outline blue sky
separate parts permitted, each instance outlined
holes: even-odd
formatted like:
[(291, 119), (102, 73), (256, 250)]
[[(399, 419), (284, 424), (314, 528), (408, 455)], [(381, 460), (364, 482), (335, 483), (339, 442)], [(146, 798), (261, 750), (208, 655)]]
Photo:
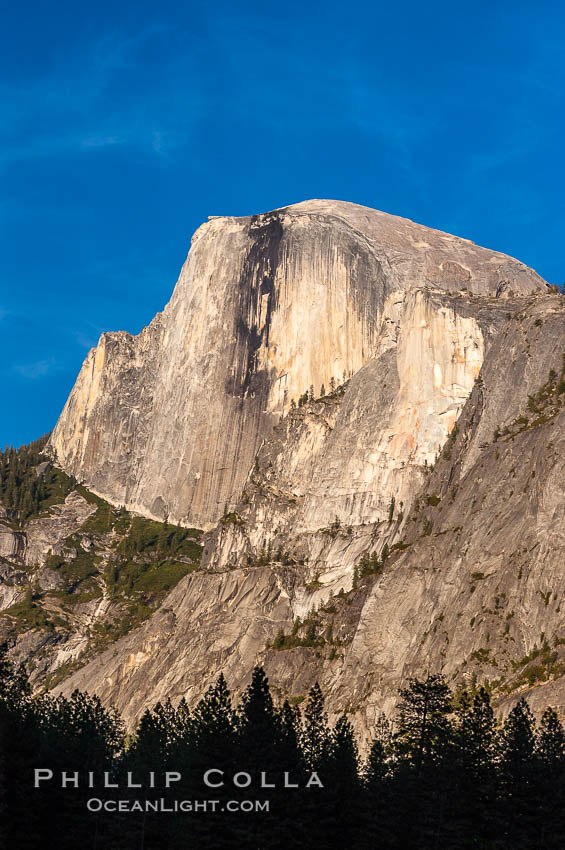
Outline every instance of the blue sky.
[(0, 445), (25, 443), (53, 427), (87, 351), (103, 330), (139, 331), (168, 300), (194, 230), (210, 214), (247, 215), (317, 196), (345, 199), (402, 215), (520, 257), (553, 283), (565, 280), (562, 246), (565, 219), (563, 158), (565, 6), (560, 2), (429, 2), (379, 3), (349, 2), (223, 3), (118, 3), (77, 4), (63, 0), (59, 3), (2, 4), (0, 43), (0, 370), (2, 385)]

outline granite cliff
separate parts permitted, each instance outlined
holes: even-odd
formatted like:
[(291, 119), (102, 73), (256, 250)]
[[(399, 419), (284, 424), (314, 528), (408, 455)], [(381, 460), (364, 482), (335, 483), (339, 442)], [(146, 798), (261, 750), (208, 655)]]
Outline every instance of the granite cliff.
[(396, 437), (388, 452), (388, 434), (366, 454), (370, 479), (354, 479), (352, 496), (359, 519), (375, 512), (375, 486), (382, 452), (400, 458), (410, 453), (416, 463), (434, 459), (481, 366), (488, 325), (481, 327), (472, 311), (444, 307), (441, 297), (466, 291), (470, 298), (527, 294), (546, 289), (542, 280), (529, 268), (506, 256), (399, 218), (348, 203), (310, 201), (262, 215), (243, 218), (216, 217), (198, 229), (169, 304), (137, 338), (122, 332), (103, 334), (97, 348), (90, 352), (52, 436), (51, 447), (59, 465), (106, 499), (150, 516), (207, 528), (236, 502), (260, 445), (298, 397), (313, 386), (315, 393), (354, 374), (400, 340), (398, 396), (388, 430)]
[(564, 496), (565, 310), (563, 302), (532, 269), (507, 256), (393, 216), (339, 201), (310, 201), (259, 216), (212, 219), (197, 231), (170, 303), (139, 336), (106, 334), (89, 354), (48, 445), (54, 463), (111, 504), (148, 517), (207, 528), (200, 567), (179, 580), (145, 621), (90, 657), (59, 687), (88, 689), (115, 703), (130, 721), (160, 698), (197, 698), (222, 669), (236, 692), (244, 686), (254, 662), (263, 662), (276, 690), (300, 700), (316, 678), (324, 685), (331, 711), (352, 710), (359, 729), (368, 730), (379, 711), (390, 708), (405, 676), (440, 669), (454, 684), (487, 679), (501, 704), (523, 688), (535, 688), (535, 700), (565, 706), (565, 615), (561, 614), (565, 533)]

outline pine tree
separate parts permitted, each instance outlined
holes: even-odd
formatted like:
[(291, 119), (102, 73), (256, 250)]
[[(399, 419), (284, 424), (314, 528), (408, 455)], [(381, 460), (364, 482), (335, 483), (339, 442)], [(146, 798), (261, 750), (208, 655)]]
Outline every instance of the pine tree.
[(4, 755), (6, 751), (6, 744), (4, 740), (5, 731), (2, 714), (2, 709), (0, 706), (0, 847), (9, 847), (7, 833), (5, 826), (8, 822), (9, 818), (9, 813), (7, 807), (7, 780), (5, 766), (5, 759)]
[(496, 839), (498, 827), (497, 818), (496, 725), (489, 695), (483, 687), (473, 696), (467, 691), (460, 693), (457, 714), (458, 723), (456, 731), (451, 793), (452, 801), (449, 816), (451, 831), (454, 835), (464, 834), (474, 841), (477, 846), (487, 846)]
[(251, 771), (264, 770), (269, 766), (269, 762), (273, 763), (276, 757), (280, 735), (279, 718), (275, 712), (267, 678), (262, 667), (257, 666), (253, 669), (251, 682), (242, 697), (239, 707), (237, 725), (239, 751), (242, 765), (247, 765)]
[(306, 706), (304, 717), (304, 724), (301, 739), (303, 753), (307, 767), (313, 771), (323, 771), (327, 768), (330, 751), (330, 733), (327, 715), (324, 709), (324, 698), (318, 682), (310, 689), (308, 702)]
[(538, 732), (537, 743), (537, 751), (545, 770), (549, 775), (560, 774), (563, 769), (565, 762), (565, 732), (561, 723), (555, 711), (549, 706), (543, 714)]
[(502, 798), (501, 823), (508, 850), (518, 850), (530, 848), (535, 839), (536, 825), (536, 808), (534, 775), (535, 729), (535, 721), (527, 702), (523, 696), (510, 713), (504, 724), (500, 736), (500, 778)]
[(30, 779), (41, 755), (40, 736), (28, 679), (22, 666), (16, 671), (8, 658), (6, 644), (0, 646), (0, 760), (3, 772), (2, 782), (3, 809), (9, 816), (2, 820), (2, 836), (5, 842), (2, 846), (33, 850), (40, 845), (42, 821), (49, 827), (54, 818), (44, 800), (37, 801)]
[(197, 705), (193, 715), (196, 725), (195, 733), (198, 745), (205, 747), (209, 746), (220, 753), (233, 750), (235, 739), (235, 716), (231, 703), (231, 696), (225, 678), (221, 672), (214, 686), (210, 686), (202, 700)]
[(361, 788), (358, 772), (358, 750), (352, 726), (345, 713), (337, 721), (331, 735), (326, 784), (324, 797), (326, 846), (345, 847), (349, 841), (354, 847), (359, 845), (362, 809)]
[(299, 745), (301, 721), (300, 711), (298, 706), (292, 706), (286, 699), (278, 712), (278, 721), (281, 758), (281, 763), (285, 770), (287, 764), (289, 772), (294, 772), (303, 771), (303, 764), (302, 755)]
[[(262, 774), (272, 778), (280, 772), (281, 732), (279, 715), (275, 711), (267, 677), (262, 667), (256, 666), (253, 671), (251, 681), (244, 693), (240, 702), (237, 719), (238, 752), (237, 759), (238, 769), (247, 773), (257, 782)], [(269, 814), (257, 813), (240, 816), (236, 825), (239, 837), (239, 843), (243, 846), (264, 846), (274, 825), (281, 818), (280, 805), (283, 792), (280, 788), (268, 791), (272, 810)], [(246, 799), (249, 795), (249, 789), (242, 789), (241, 796)]]
[(445, 843), (449, 797), (450, 759), (452, 751), (453, 731), (449, 716), (451, 712), (451, 693), (443, 677), (439, 675), (428, 675), (425, 680), (409, 679), (409, 686), (400, 691), (401, 700), (394, 738), (394, 749), (396, 757), (394, 791), (391, 805), (401, 846), (417, 846), (422, 849), (440, 847)]
[(452, 732), (449, 716), (451, 709), (451, 693), (443, 677), (439, 675), (428, 675), (425, 680), (409, 679), (409, 687), (400, 690), (399, 716), (395, 738), (395, 746), (399, 755), (410, 760), (418, 773), (425, 766), (438, 761), (441, 757)]
[(537, 819), (539, 824), (539, 847), (557, 847), (565, 833), (565, 732), (554, 710), (548, 706), (541, 719), (536, 744), (537, 765), (536, 790), (540, 805)]
[(307, 846), (311, 836), (309, 818), (310, 791), (303, 791), (306, 772), (303, 756), (300, 746), (301, 716), (298, 706), (292, 706), (286, 699), (278, 711), (279, 743), (277, 766), (280, 771), (288, 774), (292, 782), (300, 785), (300, 789), (284, 789), (275, 795), (276, 819), (271, 839), (271, 846), (285, 850), (292, 848), (299, 850)]
[(385, 715), (381, 714), (375, 725), (374, 738), (371, 744), (368, 755), (363, 767), (364, 805), (363, 821), (367, 847), (373, 850), (391, 845), (391, 836), (389, 832), (390, 812), (390, 797), (392, 773), (391, 755), (392, 735), (390, 725)]
[[(204, 793), (203, 777), (206, 771), (212, 769), (222, 771), (227, 781), (223, 788), (214, 788), (214, 797), (220, 800), (220, 805), (225, 805), (233, 791), (229, 784), (229, 778), (236, 763), (237, 749), (237, 729), (235, 713), (231, 703), (231, 695), (224, 677), (221, 673), (214, 685), (209, 687), (205, 695), (196, 706), (192, 715), (193, 727), (194, 754), (190, 772), (190, 780), (195, 799)], [(212, 814), (195, 815), (191, 822), (194, 827), (193, 839), (195, 847), (215, 846), (220, 850), (237, 846), (237, 834), (235, 830), (235, 822), (228, 822), (218, 813)], [(221, 774), (214, 774), (217, 779)], [(220, 828), (223, 822), (225, 828)]]
[(152, 769), (151, 764), (161, 763), (167, 759), (167, 733), (158, 714), (161, 707), (158, 703), (154, 711), (146, 710), (140, 720), (135, 735), (134, 742), (130, 749), (130, 758), (133, 764), (139, 769), (140, 773)]

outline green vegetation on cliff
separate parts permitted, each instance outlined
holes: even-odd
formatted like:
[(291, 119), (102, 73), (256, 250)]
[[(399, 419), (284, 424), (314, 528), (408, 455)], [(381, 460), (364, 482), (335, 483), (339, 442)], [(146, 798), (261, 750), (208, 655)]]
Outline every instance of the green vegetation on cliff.
[[(198, 569), (202, 552), (201, 531), (134, 516), (124, 508), (114, 507), (53, 465), (44, 452), (47, 436), (27, 446), (0, 452), (0, 500), (7, 512), (4, 522), (26, 535), (38, 535), (43, 548), (53, 541), (52, 554), (43, 556), (40, 565), (5, 562), (8, 572), (4, 579), (8, 585), (21, 589), (13, 603), (0, 612), (0, 636), (13, 642), (30, 633), (28, 655), (32, 670), (49, 651), (48, 647), (53, 641), (62, 647), (71, 636), (80, 634), (88, 638), (79, 658), (68, 659), (56, 669), (48, 668), (43, 681), (51, 686), (110, 643), (138, 626), (158, 608), (166, 594), (183, 576)], [(49, 512), (50, 508), (62, 504), (73, 491), (96, 508), (78, 527), (73, 505), (67, 514)], [(61, 540), (60, 531), (66, 521), (74, 531)]]
[(61, 503), (76, 485), (76, 481), (52, 465), (48, 458), (43, 454), (49, 435), (44, 436), (28, 445), (16, 449), (9, 447), (0, 452), (0, 503), (11, 513), (17, 524), (22, 524), (31, 517), (36, 516), (53, 505)]

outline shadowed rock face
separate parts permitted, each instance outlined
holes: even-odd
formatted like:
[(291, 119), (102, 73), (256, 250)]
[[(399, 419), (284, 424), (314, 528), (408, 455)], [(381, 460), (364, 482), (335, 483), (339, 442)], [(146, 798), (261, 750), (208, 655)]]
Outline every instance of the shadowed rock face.
[[(344, 202), (310, 201), (262, 215), (243, 218), (214, 217), (194, 234), (192, 246), (168, 306), (136, 338), (123, 332), (103, 334), (96, 349), (89, 353), (49, 444), (60, 465), (110, 501), (151, 516), (206, 528), (236, 504), (261, 443), (272, 436), (273, 427), (305, 390), (342, 382), (379, 358), (394, 347), (398, 369), (397, 392), (386, 411), (365, 412), (373, 389), (367, 383), (336, 436), (332, 467), (312, 474), (310, 504), (302, 519), (310, 528), (326, 521), (320, 506), (340, 476), (342, 487), (332, 498), (337, 516), (352, 512), (353, 521), (374, 521), (393, 488), (411, 492), (413, 467), (436, 455), (448, 434), (480, 368), (494, 319), (466, 302), (543, 291), (546, 285), (531, 269), (506, 256), (400, 218)], [(367, 457), (342, 466), (343, 455), (353, 440)], [(366, 439), (371, 416), (379, 419), (379, 432)], [(412, 472), (387, 486), (406, 465)], [(465, 291), (460, 310), (452, 297)]]

